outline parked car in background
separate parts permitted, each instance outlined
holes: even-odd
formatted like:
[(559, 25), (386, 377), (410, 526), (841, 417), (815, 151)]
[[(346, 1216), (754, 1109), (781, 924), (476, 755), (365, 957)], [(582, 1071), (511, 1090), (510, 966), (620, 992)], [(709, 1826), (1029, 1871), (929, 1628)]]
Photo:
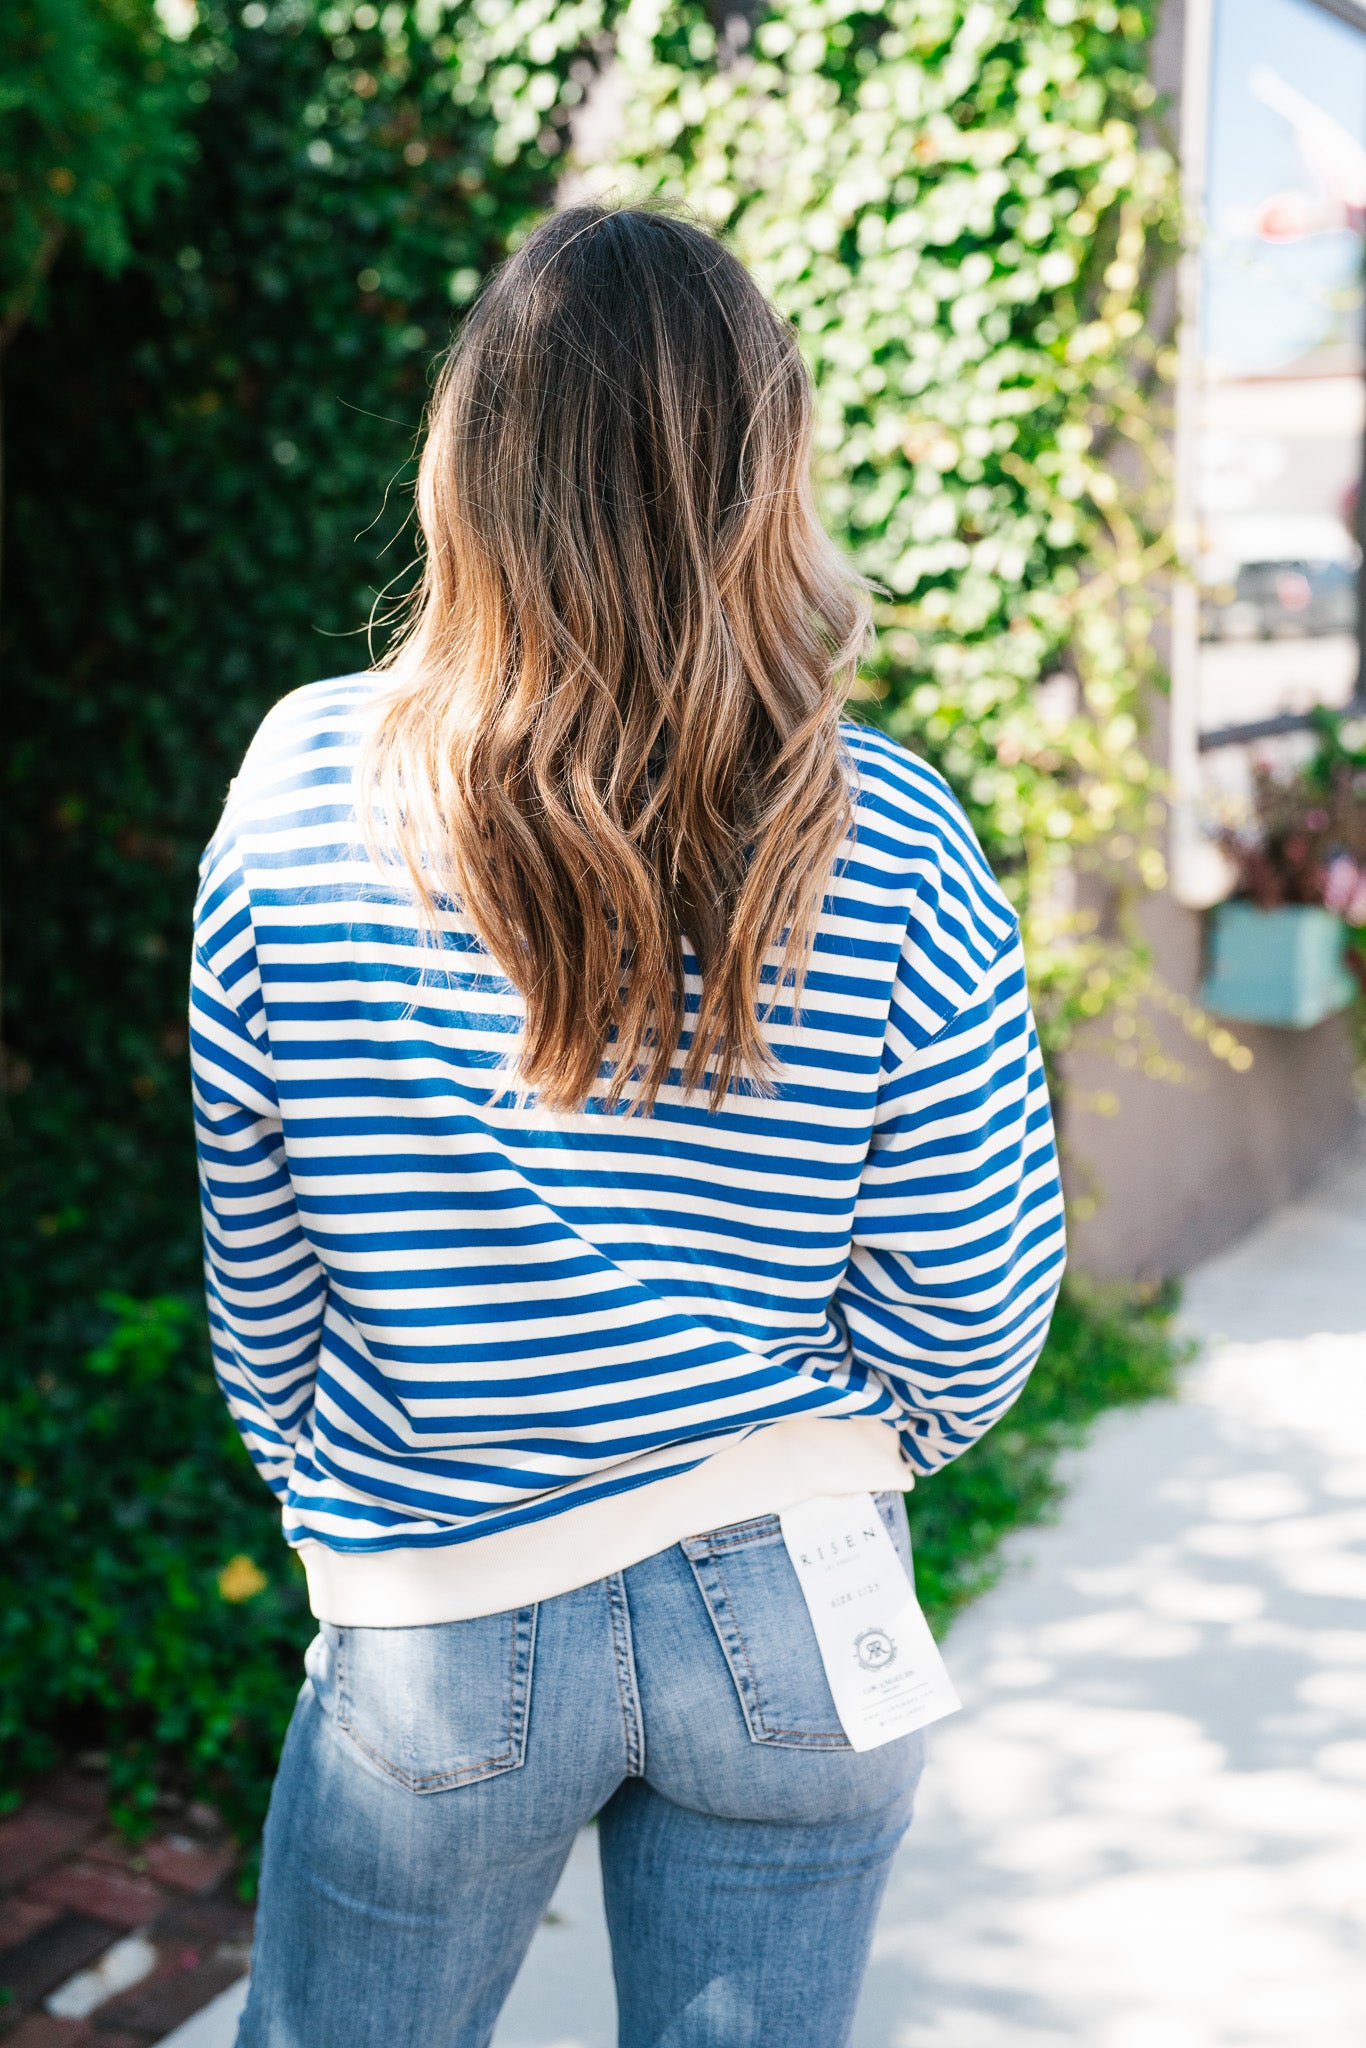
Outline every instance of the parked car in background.
[(1357, 633), (1361, 551), (1348, 523), (1355, 508), (1344, 508), (1341, 512), (1231, 513), (1209, 519), (1204, 526), (1198, 568), (1201, 602), (1201, 639), (1207, 641), (1298, 639)]
[(1353, 632), (1357, 621), (1359, 570), (1348, 560), (1290, 559), (1247, 561), (1238, 566), (1232, 581), (1206, 587), (1202, 594), (1201, 637), (1206, 640), (1291, 638)]

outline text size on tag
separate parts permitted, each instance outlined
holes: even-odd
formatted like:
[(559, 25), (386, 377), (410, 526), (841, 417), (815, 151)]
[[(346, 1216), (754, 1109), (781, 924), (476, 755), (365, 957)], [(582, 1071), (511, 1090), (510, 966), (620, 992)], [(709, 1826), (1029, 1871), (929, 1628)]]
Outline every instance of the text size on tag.
[(787, 1551), (802, 1588), (840, 1721), (854, 1751), (870, 1750), (955, 1712), (961, 1705), (915, 1595), (914, 1589), (872, 1495), (817, 1497), (783, 1511), (779, 1518)]

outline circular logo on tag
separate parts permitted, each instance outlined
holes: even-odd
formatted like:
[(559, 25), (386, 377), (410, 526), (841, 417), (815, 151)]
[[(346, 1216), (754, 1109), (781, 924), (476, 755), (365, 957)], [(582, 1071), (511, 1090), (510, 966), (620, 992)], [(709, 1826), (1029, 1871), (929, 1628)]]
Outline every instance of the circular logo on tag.
[(866, 1671), (879, 1671), (888, 1667), (894, 1660), (897, 1653), (895, 1641), (883, 1628), (873, 1627), (863, 1631), (856, 1637), (854, 1647), (859, 1666)]

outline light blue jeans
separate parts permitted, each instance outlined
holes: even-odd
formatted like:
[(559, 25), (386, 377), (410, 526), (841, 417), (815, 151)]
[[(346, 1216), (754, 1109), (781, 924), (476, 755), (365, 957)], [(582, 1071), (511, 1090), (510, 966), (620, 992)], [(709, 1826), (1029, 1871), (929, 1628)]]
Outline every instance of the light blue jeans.
[[(690, 1539), (621, 1572), (535, 1606), (457, 1623), (406, 1629), (324, 1628), (306, 1658), (308, 1675), (285, 1744), (266, 1827), (257, 1939), (238, 2048), (483, 2048), (580, 1828), (597, 1815), (622, 2048), (838, 2048), (847, 2038), (890, 1860), (909, 1822), (923, 1751), (918, 1734), (861, 1754), (851, 1751), (836, 1714), (802, 1596), (775, 1517), (766, 1516)], [(903, 1501), (890, 1493), (878, 1505), (907, 1556)]]

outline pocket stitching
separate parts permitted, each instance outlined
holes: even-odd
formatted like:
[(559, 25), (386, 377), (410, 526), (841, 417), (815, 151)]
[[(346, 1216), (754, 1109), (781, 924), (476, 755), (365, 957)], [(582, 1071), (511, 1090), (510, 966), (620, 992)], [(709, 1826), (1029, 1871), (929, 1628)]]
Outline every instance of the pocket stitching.
[[(347, 1630), (339, 1628), (337, 1646), (337, 1724), (348, 1740), (391, 1779), (413, 1793), (454, 1788), (520, 1768), (524, 1761), (529, 1720), (529, 1700), (538, 1618), (538, 1603), (516, 1610), (511, 1636), (507, 1734), (504, 1748), (491, 1756), (455, 1771), (416, 1773), (405, 1771), (363, 1739), (349, 1719), (344, 1652)], [(517, 1679), (518, 1649), (524, 1618), (529, 1615), (526, 1672), (520, 1700)], [(520, 1742), (518, 1736), (518, 1703), (521, 1707)]]
[(683, 1539), (683, 1547), (690, 1560), (700, 1557), (714, 1557), (721, 1551), (732, 1551), (761, 1542), (781, 1541), (781, 1524), (777, 1515), (766, 1515), (723, 1526), (702, 1536)]
[(724, 1610), (726, 1622), (744, 1666), (745, 1679), (737, 1672), (731, 1649), (698, 1568), (699, 1559), (691, 1559), (698, 1584), (731, 1675), (751, 1737), (755, 1742), (779, 1746), (841, 1752), (853, 1750), (845, 1733), (793, 1730), (773, 1727), (763, 1713), (762, 1696), (719, 1558), (712, 1552), (706, 1558), (715, 1573), (719, 1602)]

